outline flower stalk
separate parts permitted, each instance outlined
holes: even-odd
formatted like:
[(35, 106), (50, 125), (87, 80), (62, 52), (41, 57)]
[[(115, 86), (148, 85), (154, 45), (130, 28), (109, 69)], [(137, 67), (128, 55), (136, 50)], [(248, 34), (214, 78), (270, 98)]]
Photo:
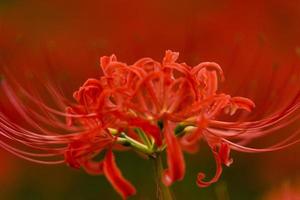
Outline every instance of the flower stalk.
[(156, 199), (159, 200), (172, 200), (174, 199), (171, 191), (170, 188), (163, 184), (162, 180), (163, 168), (162, 158), (160, 154), (161, 153), (156, 153), (156, 155), (157, 156), (153, 157), (154, 167), (155, 176), (156, 188)]
[(118, 137), (117, 139), (117, 143), (125, 145), (130, 145), (130, 147), (131, 147), (135, 150), (139, 152), (143, 153), (147, 155), (152, 156), (153, 152), (154, 151), (145, 145), (139, 142), (128, 136), (124, 133), (121, 133), (121, 137)]

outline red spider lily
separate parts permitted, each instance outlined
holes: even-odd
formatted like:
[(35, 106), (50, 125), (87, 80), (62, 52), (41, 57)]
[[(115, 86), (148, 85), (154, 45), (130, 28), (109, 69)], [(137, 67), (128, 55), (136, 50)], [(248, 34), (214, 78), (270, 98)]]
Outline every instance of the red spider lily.
[[(233, 161), (230, 157), (230, 151), (235, 150), (245, 152), (262, 152), (278, 150), (299, 142), (296, 138), (300, 130), (293, 132), (290, 137), (270, 147), (259, 149), (245, 146), (252, 140), (284, 127), (299, 119), (296, 111), (300, 108), (300, 93), (282, 110), (260, 120), (247, 122), (243, 111), (249, 112), (256, 106), (250, 99), (242, 97), (232, 97), (226, 94), (218, 92), (218, 81), (224, 79), (223, 71), (219, 65), (213, 62), (204, 62), (192, 67), (184, 63), (176, 63), (179, 54), (171, 51), (167, 51), (161, 63), (149, 58), (143, 58), (131, 65), (117, 61), (115, 54), (109, 57), (104, 56), (100, 60), (103, 75), (98, 79), (89, 79), (73, 95), (77, 103), (72, 103), (64, 99), (61, 94), (50, 85), (46, 85), (56, 104), (67, 112), (56, 110), (48, 106), (38, 97), (33, 96), (19, 85), (15, 83), (20, 92), (30, 103), (20, 100), (4, 79), (1, 85), (5, 93), (20, 115), (32, 128), (26, 129), (11, 121), (4, 115), (0, 114), (1, 147), (20, 157), (37, 163), (50, 164), (66, 163), (75, 168), (81, 167), (91, 174), (104, 174), (115, 189), (124, 199), (136, 192), (134, 187), (125, 179), (116, 165), (113, 150), (122, 149), (133, 149), (155, 159), (162, 152), (166, 149), (168, 168), (164, 170), (161, 182), (168, 186), (175, 182), (183, 179), (185, 172), (185, 165), (183, 151), (194, 153), (198, 150), (198, 144), (200, 140), (206, 141), (213, 153), (217, 166), (216, 175), (209, 181), (205, 180), (205, 173), (198, 173), (197, 183), (198, 187), (206, 187), (218, 180), (222, 172), (222, 165), (229, 166)], [(95, 157), (105, 151), (105, 158), (100, 161), (95, 161)], [(235, 121), (229, 120), (232, 115), (241, 116)], [(60, 117), (65, 117), (67, 122), (63, 123)]]

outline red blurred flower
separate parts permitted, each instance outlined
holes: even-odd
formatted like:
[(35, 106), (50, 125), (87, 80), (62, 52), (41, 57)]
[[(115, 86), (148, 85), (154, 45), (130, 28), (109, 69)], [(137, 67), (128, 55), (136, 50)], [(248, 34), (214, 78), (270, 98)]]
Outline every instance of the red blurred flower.
[(265, 200), (299, 200), (300, 198), (300, 192), (299, 183), (285, 182), (278, 186), (277, 186), (268, 191), (266, 195), (264, 195), (262, 199)]
[[(33, 129), (28, 130), (9, 120), (2, 113), (0, 117), (1, 136), (5, 139), (1, 143), (2, 147), (18, 156), (34, 162), (49, 164), (67, 163), (72, 167), (78, 168), (83, 167), (89, 174), (104, 174), (116, 190), (123, 198), (135, 194), (135, 188), (124, 178), (116, 165), (113, 150), (118, 149), (133, 149), (154, 158), (166, 150), (168, 168), (163, 171), (162, 181), (165, 185), (169, 186), (176, 181), (183, 179), (185, 172), (185, 165), (183, 151), (191, 153), (197, 152), (200, 139), (206, 141), (213, 153), (217, 167), (216, 175), (209, 181), (204, 180), (205, 173), (198, 173), (197, 183), (198, 187), (206, 187), (218, 180), (222, 172), (222, 165), (229, 166), (232, 162), (230, 155), (230, 149), (246, 152), (261, 152), (279, 150), (300, 141), (295, 138), (299, 130), (286, 139), (274, 145), (263, 149), (251, 148), (245, 145), (254, 139), (279, 129), (297, 120), (296, 110), (300, 108), (299, 91), (291, 102), (283, 109), (257, 121), (246, 122), (247, 115), (244, 111), (250, 112), (254, 108), (254, 104), (250, 99), (242, 97), (232, 97), (226, 94), (218, 92), (218, 81), (224, 79), (221, 67), (213, 62), (204, 62), (192, 67), (184, 63), (177, 63), (178, 53), (167, 51), (162, 63), (149, 58), (143, 58), (131, 65), (117, 61), (116, 55), (102, 57), (100, 61), (103, 74), (99, 79), (89, 79), (73, 94), (76, 104), (66, 100), (52, 86), (46, 85), (55, 103), (67, 112), (58, 111), (44, 104), (40, 98), (36, 98), (20, 86), (16, 85), (23, 97), (32, 102), (27, 104), (20, 100), (9, 86), (6, 81), (2, 81), (2, 87), (11, 102), (22, 117)], [(100, 162), (93, 159), (103, 151), (106, 157)], [(67, 117), (67, 124), (61, 122), (59, 116)]]

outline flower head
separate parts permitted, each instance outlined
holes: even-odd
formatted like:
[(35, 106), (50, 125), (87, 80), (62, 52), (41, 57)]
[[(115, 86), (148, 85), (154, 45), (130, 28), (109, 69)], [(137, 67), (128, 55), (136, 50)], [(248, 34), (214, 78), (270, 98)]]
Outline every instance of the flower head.
[[(153, 158), (166, 151), (168, 167), (163, 171), (162, 182), (167, 186), (184, 178), (186, 168), (183, 152), (192, 153), (197, 152), (200, 140), (204, 140), (210, 148), (216, 162), (217, 168), (215, 176), (209, 181), (205, 180), (205, 173), (199, 173), (196, 182), (199, 187), (205, 187), (217, 181), (221, 175), (223, 165), (229, 166), (233, 161), (230, 155), (231, 149), (246, 152), (261, 152), (277, 150), (298, 142), (295, 138), (299, 131), (294, 133), (287, 139), (272, 146), (262, 149), (251, 148), (246, 146), (253, 139), (264, 136), (289, 124), (297, 119), (295, 112), (300, 107), (299, 94), (284, 110), (257, 121), (246, 122), (244, 117), (232, 118), (238, 121), (230, 121), (232, 115), (244, 116), (246, 112), (251, 112), (255, 105), (250, 99), (243, 97), (233, 97), (218, 90), (219, 81), (225, 80), (221, 66), (213, 62), (204, 62), (192, 67), (186, 64), (177, 62), (179, 54), (168, 50), (161, 63), (149, 58), (143, 58), (131, 65), (117, 61), (116, 55), (101, 57), (100, 61), (103, 74), (99, 79), (88, 79), (73, 95), (76, 103), (67, 101), (55, 90), (48, 85), (50, 93), (63, 108), (65, 112), (56, 110), (48, 106), (17, 85), (23, 95), (35, 105), (35, 107), (26, 106), (18, 98), (5, 80), (1, 85), (6, 94), (19, 113), (34, 130), (27, 130), (9, 120), (1, 113), (0, 120), (1, 134), (8, 142), (1, 141), (1, 146), (7, 150), (21, 157), (34, 162), (49, 164), (66, 163), (73, 168), (83, 168), (87, 172), (95, 175), (104, 174), (115, 189), (123, 198), (135, 194), (136, 190), (122, 175), (116, 164), (113, 150), (132, 149)], [(95, 157), (102, 152), (106, 153), (102, 161), (95, 161)], [(66, 125), (59, 120), (59, 116), (66, 117)], [(50, 124), (56, 130), (47, 130)], [(48, 125), (43, 128), (41, 124)], [(36, 106), (40, 111), (35, 110)]]

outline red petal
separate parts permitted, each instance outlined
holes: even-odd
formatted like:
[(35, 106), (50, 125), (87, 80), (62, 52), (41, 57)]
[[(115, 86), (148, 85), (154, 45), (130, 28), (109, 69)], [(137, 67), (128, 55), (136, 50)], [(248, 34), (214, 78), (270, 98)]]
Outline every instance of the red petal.
[(230, 155), (230, 150), (229, 145), (225, 143), (221, 143), (219, 149), (218, 153), (215, 144), (212, 148), (216, 163), (216, 167), (217, 167), (215, 175), (210, 181), (203, 181), (204, 177), (205, 179), (205, 174), (203, 173), (199, 173), (196, 182), (199, 187), (207, 187), (213, 183), (217, 182), (220, 177), (222, 173), (222, 164), (224, 164), (227, 166), (228, 166), (234, 161), (229, 157)]
[(103, 170), (105, 175), (108, 180), (112, 185), (117, 192), (121, 195), (123, 199), (125, 199), (129, 196), (134, 195), (136, 192), (136, 190), (133, 185), (124, 178), (121, 173), (119, 169), (116, 164), (114, 155), (112, 151), (110, 149), (106, 154), (103, 165)]
[(172, 52), (171, 50), (167, 50), (165, 53), (165, 57), (163, 58), (163, 62), (164, 64), (169, 63), (173, 63), (178, 59), (179, 55), (179, 53), (177, 52)]
[(243, 109), (249, 112), (251, 112), (251, 111), (255, 106), (254, 102), (247, 98), (241, 97), (234, 97), (229, 100), (234, 104), (237, 105), (238, 108)]
[(183, 136), (180, 140), (180, 142), (182, 149), (190, 153), (196, 153), (198, 151), (199, 145), (199, 141), (202, 137), (202, 130), (200, 127), (193, 132)]
[(100, 64), (102, 69), (104, 73), (106, 73), (106, 69), (108, 65), (112, 62), (117, 60), (116, 56), (114, 54), (110, 56), (111, 57), (105, 56), (101, 57), (100, 60)]
[(78, 169), (80, 168), (80, 164), (77, 159), (74, 158), (73, 151), (71, 150), (69, 150), (64, 153), (65, 161), (69, 166), (73, 168)]
[(197, 65), (198, 66), (193, 67), (191, 71), (192, 73), (193, 74), (197, 76), (197, 75), (202, 69), (206, 69), (210, 71), (213, 70), (213, 71), (217, 71), (220, 76), (222, 81), (225, 79), (224, 76), (223, 70), (222, 69), (217, 63), (213, 62), (203, 62)]
[(71, 127), (73, 124), (73, 118), (67, 115), (69, 114), (73, 114), (73, 109), (71, 107), (67, 107), (65, 110), (66, 115), (67, 114), (66, 118), (66, 122), (67, 126)]
[(175, 181), (183, 179), (185, 172), (185, 164), (183, 154), (181, 148), (177, 139), (175, 135), (170, 129), (167, 121), (164, 124), (164, 134), (167, 146), (167, 160), (168, 166), (169, 168), (165, 170), (162, 180), (164, 184), (168, 186), (175, 182)]
[(199, 173), (197, 177), (197, 181), (196, 182), (199, 187), (207, 187), (211, 185), (213, 183), (217, 182), (220, 177), (222, 173), (222, 166), (221, 159), (218, 153), (215, 148), (213, 149), (212, 149), (215, 159), (216, 163), (216, 167), (217, 167), (215, 175), (210, 181), (203, 181), (203, 179), (207, 176), (203, 173)]
[(227, 167), (231, 165), (233, 161), (232, 157), (231, 159), (230, 156), (230, 149), (228, 144), (224, 143), (222, 143), (219, 151), (219, 155), (222, 163), (226, 165)]
[(93, 161), (89, 160), (85, 161), (82, 165), (82, 166), (87, 173), (93, 175), (99, 175), (103, 174), (103, 163), (102, 161), (98, 162)]

